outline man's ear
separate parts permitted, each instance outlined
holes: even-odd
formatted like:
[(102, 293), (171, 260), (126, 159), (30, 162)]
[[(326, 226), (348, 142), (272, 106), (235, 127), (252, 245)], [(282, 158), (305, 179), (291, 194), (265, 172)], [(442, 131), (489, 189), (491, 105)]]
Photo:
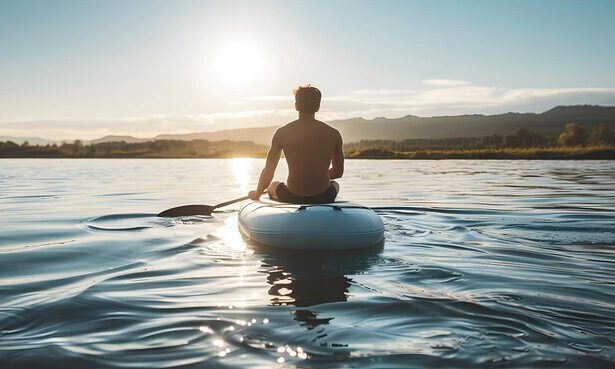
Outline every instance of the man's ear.
[(318, 105), (315, 110), (315, 112), (318, 112), (320, 108), (320, 105)]
[(295, 102), (295, 110), (298, 111), (299, 111), (299, 107), (297, 102)]

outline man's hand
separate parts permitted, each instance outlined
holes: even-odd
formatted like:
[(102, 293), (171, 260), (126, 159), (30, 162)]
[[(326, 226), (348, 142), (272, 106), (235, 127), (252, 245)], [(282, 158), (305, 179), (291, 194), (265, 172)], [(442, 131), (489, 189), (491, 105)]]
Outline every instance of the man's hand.
[(254, 201), (258, 201), (259, 200), (262, 193), (258, 193), (257, 191), (250, 191), (248, 195), (249, 198)]

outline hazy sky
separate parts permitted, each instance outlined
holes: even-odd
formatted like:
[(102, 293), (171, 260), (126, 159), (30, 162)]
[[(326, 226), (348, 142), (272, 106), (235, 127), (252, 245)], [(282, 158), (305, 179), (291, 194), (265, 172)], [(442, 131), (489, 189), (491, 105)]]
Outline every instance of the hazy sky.
[(467, 113), (540, 112), (558, 104), (615, 104), (615, 1), (408, 1), (260, 1), (0, 0), (0, 135), (45, 137), (54, 139), (93, 138), (108, 134), (128, 134), (146, 137), (161, 133), (194, 132), (259, 125), (277, 125), (293, 118), (291, 88), (308, 81), (322, 89), (324, 98), (321, 117), (327, 119), (354, 117), (397, 117), (409, 114), (424, 116)]

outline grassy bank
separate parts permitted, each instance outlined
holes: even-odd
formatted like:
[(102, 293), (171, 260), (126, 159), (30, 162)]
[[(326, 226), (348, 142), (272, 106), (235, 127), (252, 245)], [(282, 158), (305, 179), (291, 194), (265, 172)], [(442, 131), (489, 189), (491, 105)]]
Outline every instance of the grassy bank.
[[(204, 140), (183, 141), (175, 140), (159, 140), (150, 142), (136, 143), (115, 142), (84, 145), (79, 142), (41, 146), (0, 142), (0, 158), (225, 158), (240, 157), (263, 158), (268, 148), (264, 145), (256, 145), (252, 142), (216, 141), (212, 142)], [(590, 146), (564, 147), (558, 146), (545, 148), (520, 148), (502, 147), (475, 149), (469, 148), (421, 148), (399, 151), (387, 147), (355, 148), (345, 148), (345, 154), (348, 159), (516, 159), (557, 160), (574, 159), (578, 160), (599, 159), (615, 159), (615, 146)]]
[(244, 157), (263, 157), (268, 149), (266, 145), (258, 145), (248, 141), (218, 141), (196, 140), (189, 141), (173, 140), (157, 140), (139, 143), (111, 142), (85, 145), (78, 141), (71, 143), (64, 143), (60, 145), (48, 145), (44, 146), (24, 144), (20, 145), (10, 142), (0, 143), (0, 158), (221, 158)]
[(502, 159), (543, 160), (563, 160), (570, 159), (583, 160), (606, 159), (615, 159), (615, 147), (611, 146), (597, 146), (593, 147), (562, 147), (540, 148), (509, 148), (475, 149), (425, 150), (405, 151), (401, 152), (382, 149), (369, 149), (358, 151), (350, 151), (346, 153), (346, 157), (350, 159)]

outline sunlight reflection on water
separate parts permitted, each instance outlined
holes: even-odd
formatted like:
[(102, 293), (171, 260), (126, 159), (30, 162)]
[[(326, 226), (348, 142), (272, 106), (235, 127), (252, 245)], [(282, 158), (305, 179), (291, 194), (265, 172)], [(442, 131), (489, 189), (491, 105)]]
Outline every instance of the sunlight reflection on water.
[(234, 176), (235, 186), (233, 187), (233, 191), (239, 194), (244, 195), (249, 191), (249, 186), (252, 179), (250, 174), (251, 170), (252, 172), (254, 159), (250, 158), (232, 158), (231, 161), (232, 169)]
[(224, 241), (223, 242), (225, 246), (236, 252), (242, 252), (247, 250), (247, 246), (245, 241), (242, 236), (238, 230), (238, 220), (236, 216), (228, 216), (224, 221), (223, 225), (212, 233)]

